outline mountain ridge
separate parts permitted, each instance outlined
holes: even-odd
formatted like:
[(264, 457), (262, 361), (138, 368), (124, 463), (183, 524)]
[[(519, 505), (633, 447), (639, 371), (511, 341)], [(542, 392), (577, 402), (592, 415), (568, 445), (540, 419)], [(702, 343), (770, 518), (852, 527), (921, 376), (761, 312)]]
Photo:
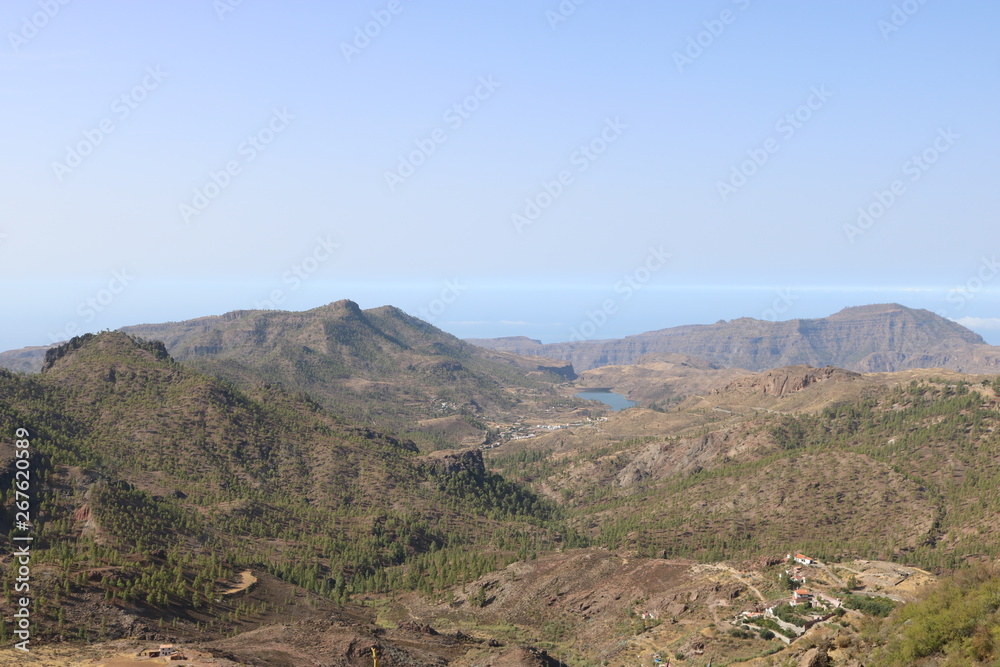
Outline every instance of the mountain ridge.
[[(579, 664), (621, 664), (653, 636), (639, 612), (654, 611), (666, 621), (658, 638), (672, 652), (695, 653), (672, 629), (677, 617), (694, 630), (706, 657), (749, 655), (770, 647), (763, 638), (733, 636), (732, 614), (758, 603), (743, 590), (774, 598), (787, 594), (773, 576), (787, 547), (833, 563), (860, 557), (905, 562), (942, 572), (997, 553), (999, 378), (913, 370), (891, 377), (798, 365), (731, 379), (718, 389), (657, 410), (639, 408), (570, 424), (551, 414), (543, 433), (486, 448), (418, 453), (413, 443), (346, 421), (304, 395), (264, 381), (238, 386), (171, 359), (166, 344), (115, 331), (80, 337), (48, 352), (44, 370), (35, 376), (0, 371), (0, 431), (26, 427), (36, 448), (37, 496), (44, 511), (35, 533), (38, 562), (62, 562), (39, 586), (48, 601), (36, 614), (53, 639), (64, 609), (69, 627), (85, 627), (97, 637), (197, 642), (233, 658), (292, 655), (255, 664), (314, 664), (313, 651), (345, 658), (336, 664), (363, 664), (369, 645), (385, 650), (387, 664), (420, 665), (414, 655), (441, 650), (448, 655), (431, 664), (466, 665), (525, 643), (577, 650)], [(769, 568), (767, 577), (710, 579), (700, 565), (724, 559), (751, 559)], [(735, 372), (678, 354), (669, 373), (711, 372), (713, 385)], [(243, 597), (222, 594), (241, 573), (252, 573), (261, 583)], [(14, 455), (11, 437), (0, 439), (0, 479), (10, 479)], [(364, 315), (345, 304), (332, 309), (353, 322)], [(629, 647), (604, 655), (591, 645)], [(365, 618), (344, 626), (337, 619), (363, 613)], [(236, 341), (254, 327), (225, 331)], [(286, 622), (307, 615), (302, 627)], [(395, 318), (389, 309), (372, 316)]]
[[(555, 384), (576, 378), (571, 366), (563, 361), (489, 350), (471, 345), (393, 306), (364, 309), (351, 300), (344, 299), (302, 312), (241, 310), (183, 321), (126, 326), (120, 332), (162, 342), (165, 351), (177, 362), (245, 389), (261, 382), (277, 384), (292, 392), (302, 392), (341, 417), (420, 439), (421, 444), (431, 448), (450, 444), (439, 426), (422, 423), (431, 418), (449, 416), (453, 428), (465, 429), (464, 444), (479, 444), (489, 431), (481, 419), (510, 409), (519, 399), (513, 394), (526, 391), (547, 401), (559, 398), (551, 390)], [(40, 370), (54, 349), (42, 347), (0, 355), (0, 366), (6, 358), (13, 370)]]
[(685, 354), (727, 367), (745, 368), (754, 371), (803, 364), (819, 367), (830, 365), (859, 372), (888, 372), (918, 368), (942, 367), (969, 373), (1000, 373), (1000, 348), (986, 344), (982, 337), (959, 324), (928, 311), (891, 303), (847, 307), (825, 318), (797, 319), (775, 322), (744, 317), (712, 324), (686, 325), (651, 331), (616, 339), (540, 344), (523, 337), (508, 337), (496, 339), (467, 339), (473, 344), (520, 354), (536, 354), (570, 361), (577, 372), (610, 365), (621, 366), (672, 354)]

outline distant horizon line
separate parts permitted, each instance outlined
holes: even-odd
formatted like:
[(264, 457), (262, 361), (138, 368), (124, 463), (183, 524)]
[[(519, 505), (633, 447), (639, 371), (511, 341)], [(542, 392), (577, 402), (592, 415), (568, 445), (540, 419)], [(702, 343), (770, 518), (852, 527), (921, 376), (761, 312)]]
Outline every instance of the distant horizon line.
[[(107, 327), (93, 331), (81, 332), (75, 336), (101, 333), (107, 331), (123, 331), (130, 328), (182, 323), (200, 319), (224, 317), (236, 313), (304, 313), (344, 302), (354, 303), (362, 312), (384, 308), (394, 308), (409, 316), (431, 325), (464, 341), (522, 338), (546, 345), (579, 342), (595, 342), (621, 339), (673, 328), (696, 326), (710, 326), (744, 320), (773, 324), (797, 321), (826, 319), (846, 310), (884, 306), (901, 308), (910, 311), (922, 311), (956, 324), (981, 337), (980, 333), (973, 329), (964, 322), (974, 322), (987, 329), (1000, 329), (1000, 318), (965, 317), (957, 319), (950, 318), (925, 308), (914, 307), (893, 301), (845, 306), (836, 311), (820, 317), (794, 317), (782, 320), (763, 319), (746, 315), (728, 319), (720, 318), (713, 322), (694, 322), (644, 330), (616, 337), (600, 338), (587, 338), (582, 341), (560, 340), (547, 343), (525, 334), (512, 334), (500, 336), (472, 336), (462, 337), (443, 329), (447, 325), (470, 326), (497, 324), (509, 326), (532, 326), (531, 322), (506, 320), (490, 321), (485, 320), (429, 322), (403, 308), (390, 303), (364, 308), (352, 298), (346, 297), (301, 310), (290, 310), (275, 308), (239, 308), (216, 314), (201, 315), (179, 320), (167, 320), (123, 325), (118, 327)], [(68, 338), (61, 341), (38, 345), (30, 345), (0, 351), (9, 352), (19, 350), (56, 347), (72, 339)], [(565, 323), (552, 323), (560, 326)]]

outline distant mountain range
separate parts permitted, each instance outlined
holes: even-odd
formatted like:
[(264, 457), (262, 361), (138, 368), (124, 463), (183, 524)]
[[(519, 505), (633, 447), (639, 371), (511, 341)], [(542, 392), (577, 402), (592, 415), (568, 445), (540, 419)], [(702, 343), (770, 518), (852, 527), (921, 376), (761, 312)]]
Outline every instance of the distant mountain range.
[[(376, 645), (389, 665), (555, 665), (532, 644), (577, 651), (579, 665), (633, 657), (631, 640), (660, 626), (669, 652), (702, 651), (708, 659), (762, 654), (769, 639), (718, 632), (720, 600), (727, 616), (787, 593), (775, 576), (789, 547), (830, 562), (878, 558), (943, 572), (1000, 557), (1000, 378), (935, 369), (876, 374), (801, 365), (751, 373), (722, 363), (762, 368), (811, 353), (814, 364), (866, 365), (997, 359), (977, 335), (929, 313), (892, 305), (848, 309), (826, 319), (771, 323), (745, 319), (582, 345), (616, 363), (633, 357), (642, 364), (600, 367), (582, 375), (582, 384), (651, 391), (642, 400), (656, 403), (591, 419), (577, 413), (570, 363), (472, 346), (392, 307), (363, 310), (351, 301), (341, 301), (305, 312), (250, 311), (81, 336), (62, 345), (20, 352), (40, 359), (40, 373), (0, 373), (0, 489), (12, 489), (27, 457), (31, 478), (31, 526), (20, 524), (12, 492), (0, 492), (0, 555), (12, 553), (14, 532), (31, 531), (38, 640), (62, 644), (69, 628), (83, 641), (120, 639), (210, 648), (229, 664), (366, 665)], [(453, 418), (494, 433), (464, 450), (413, 425)], [(662, 626), (635, 625), (637, 601), (664, 614)], [(656, 338), (696, 345), (695, 356), (661, 353)], [(781, 655), (781, 663), (800, 664), (797, 642)], [(0, 616), (12, 617), (15, 599), (0, 597)], [(859, 576), (863, 596), (885, 590)], [(528, 341), (528, 350), (550, 354), (553, 347)]]
[[(545, 344), (523, 336), (462, 341), (392, 306), (362, 310), (353, 301), (343, 300), (304, 312), (242, 311), (178, 322), (124, 327), (122, 331), (163, 342), (171, 356), (198, 369), (240, 384), (266, 379), (280, 382), (288, 388), (305, 391), (330, 408), (359, 407), (375, 395), (383, 405), (388, 391), (400, 407), (441, 397), (456, 389), (479, 405), (504, 401), (503, 385), (570, 380), (578, 373), (595, 368), (672, 361), (682, 354), (716, 367), (760, 371), (792, 365), (834, 366), (859, 372), (891, 372), (921, 368), (946, 368), (966, 373), (1000, 373), (1000, 347), (989, 345), (975, 332), (929, 311), (891, 303), (850, 307), (828, 317), (775, 322), (744, 318), (707, 325), (685, 325), (614, 339)], [(29, 347), (0, 353), (0, 369), (39, 372), (47, 347)], [(353, 410), (353, 418), (364, 419), (363, 411)]]
[(524, 337), (470, 339), (466, 342), (494, 350), (548, 357), (570, 361), (577, 372), (610, 365), (628, 365), (678, 354), (689, 355), (723, 367), (743, 368), (756, 371), (801, 364), (819, 367), (830, 365), (860, 372), (888, 372), (922, 368), (947, 368), (967, 373), (1000, 373), (1000, 347), (988, 345), (979, 335), (954, 322), (923, 309), (913, 309), (897, 304), (879, 304), (846, 308), (829, 317), (774, 322), (743, 318), (706, 325), (687, 325), (652, 331), (619, 339), (546, 344)]
[(0, 353), (0, 368), (4, 368), (15, 372), (24, 372), (35, 373), (41, 370), (45, 354), (48, 349), (56, 346), (31, 346), (7, 351)]

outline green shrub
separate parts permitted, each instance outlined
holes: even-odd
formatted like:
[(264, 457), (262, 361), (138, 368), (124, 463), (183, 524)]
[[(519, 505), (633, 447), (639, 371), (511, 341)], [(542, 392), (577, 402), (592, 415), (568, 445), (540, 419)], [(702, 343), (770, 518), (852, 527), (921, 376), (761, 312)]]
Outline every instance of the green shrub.
[(920, 663), (925, 658), (948, 655), (950, 665), (996, 664), (1000, 651), (1000, 577), (981, 572), (963, 574), (931, 591), (923, 600), (907, 605), (885, 623), (884, 634), (888, 639), (884, 648), (876, 653), (871, 664), (880, 667), (901, 667)]
[(895, 608), (895, 603), (891, 600), (887, 598), (875, 597), (869, 597), (851, 594), (845, 597), (844, 604), (847, 608), (853, 609), (872, 616), (885, 617)]

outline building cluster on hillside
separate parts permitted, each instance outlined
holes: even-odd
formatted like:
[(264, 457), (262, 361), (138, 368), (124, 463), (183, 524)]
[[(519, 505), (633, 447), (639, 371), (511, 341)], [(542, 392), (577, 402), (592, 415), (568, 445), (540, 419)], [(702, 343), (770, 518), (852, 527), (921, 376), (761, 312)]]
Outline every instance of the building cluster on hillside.
[[(822, 566), (820, 562), (802, 553), (788, 554), (785, 558), (786, 566), (784, 571), (793, 588), (789, 597), (771, 602), (766, 608), (761, 605), (752, 610), (744, 611), (738, 614), (735, 619), (737, 623), (752, 624), (766, 620), (793, 634), (800, 635), (807, 629), (830, 618), (835, 610), (842, 606), (842, 600), (819, 591), (805, 588), (806, 576), (803, 567)], [(783, 605), (802, 608), (797, 614), (806, 621), (804, 627), (785, 622), (775, 614), (775, 609)], [(791, 641), (791, 637), (786, 636), (781, 639), (787, 642)]]
[(593, 423), (607, 421), (607, 417), (594, 418), (588, 417), (583, 420), (571, 423), (561, 424), (537, 424), (534, 428), (545, 430), (558, 430), (571, 427), (581, 427)]
[(812, 593), (803, 586), (806, 582), (806, 576), (803, 572), (803, 566), (810, 566), (819, 562), (803, 554), (799, 553), (794, 556), (790, 553), (785, 557), (786, 562), (800, 564), (786, 568), (785, 572), (789, 579), (792, 585), (799, 586), (797, 589), (793, 590), (790, 604), (794, 605), (811, 602), (813, 598)]
[[(541, 432), (554, 431), (574, 427), (581, 427), (600, 422), (607, 421), (607, 417), (592, 418), (588, 417), (581, 421), (562, 424), (538, 424), (531, 426), (519, 424), (502, 429), (499, 433), (496, 441), (481, 445), (480, 449), (493, 449), (507, 442), (533, 438), (537, 437)], [(528, 429), (536, 429), (534, 431)]]

